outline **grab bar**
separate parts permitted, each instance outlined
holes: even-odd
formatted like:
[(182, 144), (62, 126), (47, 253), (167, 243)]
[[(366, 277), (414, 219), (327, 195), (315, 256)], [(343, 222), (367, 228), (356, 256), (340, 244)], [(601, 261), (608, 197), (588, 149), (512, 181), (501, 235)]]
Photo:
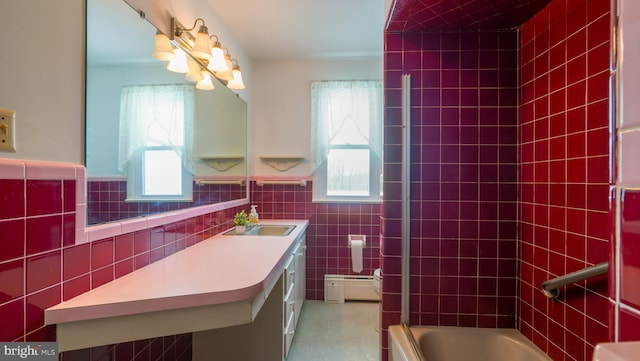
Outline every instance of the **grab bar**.
[(306, 188), (307, 182), (305, 179), (297, 180), (264, 180), (260, 179), (256, 181), (257, 186), (270, 185), (298, 185)]
[(562, 286), (594, 277), (607, 274), (609, 265), (607, 261), (599, 264), (580, 270), (546, 281), (542, 283), (542, 289), (545, 295), (550, 298), (558, 298), (560, 293), (558, 288)]
[(214, 180), (202, 179), (198, 179), (197, 181), (196, 179), (196, 184), (201, 186), (204, 185), (227, 185), (225, 184), (234, 185), (239, 185), (243, 186), (245, 184), (245, 180), (244, 179), (234, 180)]

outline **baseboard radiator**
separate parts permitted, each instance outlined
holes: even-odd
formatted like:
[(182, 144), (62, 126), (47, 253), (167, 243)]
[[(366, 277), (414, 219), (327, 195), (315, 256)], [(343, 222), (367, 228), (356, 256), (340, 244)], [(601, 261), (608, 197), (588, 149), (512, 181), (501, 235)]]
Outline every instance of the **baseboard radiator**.
[(375, 291), (373, 284), (373, 276), (367, 276), (335, 275), (325, 275), (324, 281), (324, 301), (328, 303), (343, 303), (347, 300), (372, 301), (379, 301), (379, 296)]

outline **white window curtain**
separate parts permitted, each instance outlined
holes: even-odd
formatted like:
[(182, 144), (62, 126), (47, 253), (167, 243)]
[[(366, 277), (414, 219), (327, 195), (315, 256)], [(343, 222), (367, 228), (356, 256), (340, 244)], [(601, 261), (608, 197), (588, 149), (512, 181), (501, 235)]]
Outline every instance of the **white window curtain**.
[(184, 166), (189, 172), (194, 173), (194, 151), (195, 147), (194, 128), (194, 85), (145, 85), (143, 86), (130, 86), (122, 88), (120, 108), (119, 147), (118, 169), (126, 174), (127, 164), (138, 150), (146, 146), (169, 146), (182, 157)]
[(311, 147), (311, 170), (312, 174), (327, 158), (330, 150), (330, 146), (339, 134), (340, 130), (346, 128), (355, 128), (360, 136), (370, 145), (372, 151), (381, 159), (382, 155), (382, 121), (383, 117), (382, 94), (382, 85), (380, 80), (356, 80), (354, 81), (314, 81), (311, 85), (312, 104)]

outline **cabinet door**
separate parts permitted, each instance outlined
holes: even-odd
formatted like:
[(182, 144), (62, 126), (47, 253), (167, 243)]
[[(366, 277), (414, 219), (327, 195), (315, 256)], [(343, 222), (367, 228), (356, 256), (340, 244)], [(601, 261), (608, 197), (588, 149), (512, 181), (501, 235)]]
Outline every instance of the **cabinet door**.
[(306, 295), (306, 242), (305, 237), (306, 236), (302, 235), (299, 246), (295, 254), (295, 269), (296, 267), (295, 276), (295, 292), (296, 290), (295, 299), (296, 306), (295, 309), (295, 323), (297, 324), (299, 317)]

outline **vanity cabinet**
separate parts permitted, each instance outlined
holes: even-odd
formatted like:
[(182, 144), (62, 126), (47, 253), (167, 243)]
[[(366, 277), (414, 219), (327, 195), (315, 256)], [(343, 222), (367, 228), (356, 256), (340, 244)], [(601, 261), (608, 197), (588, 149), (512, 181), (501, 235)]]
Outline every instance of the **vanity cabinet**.
[(252, 322), (245, 324), (193, 333), (193, 361), (199, 361), (248, 361), (254, 360), (267, 361), (283, 361), (287, 358), (295, 333), (306, 291), (305, 270), (305, 254), (306, 246), (305, 233), (301, 232), (296, 238), (284, 257), (284, 261), (277, 282), (268, 295), (258, 314)]

